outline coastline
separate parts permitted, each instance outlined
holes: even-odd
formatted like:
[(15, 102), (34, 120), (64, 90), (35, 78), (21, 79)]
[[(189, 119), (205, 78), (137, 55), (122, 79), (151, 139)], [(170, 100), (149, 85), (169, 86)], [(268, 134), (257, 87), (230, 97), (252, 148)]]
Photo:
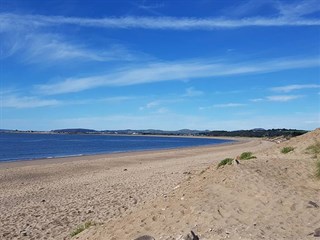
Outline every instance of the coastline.
[(1, 213), (0, 220), (2, 224), (0, 230), (2, 239), (11, 239), (26, 236), (30, 238), (45, 239), (49, 238), (60, 239), (70, 239), (70, 233), (79, 225), (89, 221), (100, 224), (110, 220), (122, 218), (136, 209), (143, 207), (145, 203), (169, 193), (172, 189), (185, 180), (192, 174), (199, 172), (226, 157), (234, 157), (244, 151), (260, 151), (274, 144), (260, 139), (242, 139), (242, 141), (231, 144), (211, 145), (212, 146), (150, 151), (96, 155), (56, 159), (49, 159), (1, 163), (0, 174), (0, 209)]

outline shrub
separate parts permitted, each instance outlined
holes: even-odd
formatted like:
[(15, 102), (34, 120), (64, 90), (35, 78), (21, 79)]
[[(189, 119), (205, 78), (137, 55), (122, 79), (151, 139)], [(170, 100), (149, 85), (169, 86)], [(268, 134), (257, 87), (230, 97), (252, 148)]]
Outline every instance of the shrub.
[(233, 160), (232, 158), (226, 158), (223, 160), (221, 160), (217, 167), (218, 168), (225, 165), (231, 165)]
[(320, 153), (320, 142), (318, 142), (314, 144), (309, 146), (309, 147), (306, 148), (306, 153), (311, 154), (313, 154), (313, 157), (316, 158), (317, 158)]
[(71, 236), (72, 237), (80, 233), (86, 229), (93, 225), (94, 224), (90, 221), (86, 222), (85, 221), (84, 225), (81, 225), (79, 226), (70, 234)]
[(284, 147), (283, 149), (282, 147), (281, 153), (286, 154), (294, 150), (294, 148), (292, 147)]
[(256, 158), (257, 157), (252, 155), (254, 154), (251, 152), (244, 152), (241, 154), (239, 159), (242, 160), (247, 160)]

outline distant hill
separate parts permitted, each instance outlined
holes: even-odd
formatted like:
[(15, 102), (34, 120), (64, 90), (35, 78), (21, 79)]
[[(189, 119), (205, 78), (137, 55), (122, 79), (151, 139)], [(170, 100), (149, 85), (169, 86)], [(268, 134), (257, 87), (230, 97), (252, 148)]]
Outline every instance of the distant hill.
[(73, 129), (64, 129), (52, 130), (51, 132), (55, 133), (59, 133), (76, 134), (87, 134), (98, 133), (98, 131), (90, 129), (75, 128)]
[(4, 129), (0, 129), (0, 132), (5, 132), (14, 131), (12, 130)]
[(159, 135), (170, 136), (168, 135), (177, 136), (199, 136), (232, 137), (276, 137), (280, 136), (287, 137), (293, 137), (301, 135), (308, 132), (304, 130), (290, 129), (270, 129), (266, 130), (261, 128), (257, 128), (249, 130), (238, 130), (234, 131), (216, 130), (211, 131), (209, 130), (197, 130), (183, 129), (172, 131), (161, 130), (153, 129), (148, 129), (136, 130), (132, 129), (118, 130), (104, 130), (100, 131), (92, 129), (76, 128), (69, 128), (67, 129), (61, 129), (51, 130), (50, 132), (44, 131), (34, 131), (30, 130), (28, 131), (14, 130), (0, 129), (0, 132), (5, 133), (43, 133), (66, 134), (112, 134), (116, 135), (120, 134), (127, 135)]
[(203, 134), (203, 135), (208, 136), (220, 136), (241, 137), (275, 137), (280, 136), (289, 137), (293, 137), (301, 135), (306, 133), (309, 132), (304, 130), (290, 129), (271, 129), (267, 130), (263, 129), (254, 129), (250, 130), (246, 130), (228, 131), (211, 131), (204, 133)]
[(290, 129), (272, 129), (266, 130), (261, 128), (257, 128), (249, 130), (240, 130), (232, 131), (216, 130), (212, 131), (206, 130), (205, 131), (201, 130), (196, 130), (184, 129), (173, 131), (169, 131), (153, 129), (139, 130), (128, 129), (122, 130), (104, 130), (100, 131), (89, 129), (76, 128), (74, 129), (64, 129), (52, 130), (51, 132), (55, 133), (74, 134), (113, 134), (136, 135), (167, 135), (190, 136), (188, 135), (197, 136), (214, 136), (221, 137), (219, 136), (240, 137), (275, 137), (279, 136), (290, 137), (298, 136), (308, 132), (304, 130)]
[(169, 131), (153, 129), (141, 130), (136, 130), (128, 129), (126, 130), (107, 130), (101, 131), (102, 133), (113, 134), (130, 134), (149, 135), (199, 135), (205, 132), (207, 131), (200, 130), (196, 130), (184, 129), (173, 131)]

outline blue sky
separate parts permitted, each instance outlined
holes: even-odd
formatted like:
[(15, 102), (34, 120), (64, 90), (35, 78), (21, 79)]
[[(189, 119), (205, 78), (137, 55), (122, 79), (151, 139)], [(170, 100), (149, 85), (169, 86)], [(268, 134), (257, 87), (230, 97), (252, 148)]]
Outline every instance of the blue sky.
[(241, 1), (222, 0), (174, 1), (110, 1), (76, 0), (33, 1), (0, 0), (1, 77), (1, 110), (0, 129), (47, 130), (62, 128), (123, 129), (155, 129), (174, 130), (186, 128), (194, 129), (227, 130), (262, 128), (294, 128), (311, 130), (320, 127), (320, 6), (317, 0), (305, 1), (255, 0)]

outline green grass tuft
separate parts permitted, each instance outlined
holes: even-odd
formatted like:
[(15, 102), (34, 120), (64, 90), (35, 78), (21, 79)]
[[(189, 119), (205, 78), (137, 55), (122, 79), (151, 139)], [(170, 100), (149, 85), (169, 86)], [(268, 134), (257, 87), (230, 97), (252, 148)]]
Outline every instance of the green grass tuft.
[(72, 237), (80, 233), (91, 226), (94, 225), (91, 221), (87, 221), (89, 222), (86, 222), (82, 225), (79, 226), (70, 234), (71, 236)]
[(251, 152), (244, 152), (241, 154), (239, 159), (242, 160), (247, 160), (256, 158), (257, 157), (252, 155), (254, 154)]
[(284, 147), (283, 149), (282, 147), (281, 153), (286, 154), (294, 150), (294, 147)]
[(231, 165), (233, 160), (232, 158), (226, 158), (223, 160), (221, 160), (217, 167), (218, 168), (225, 165)]
[(310, 154), (314, 154), (313, 155), (314, 158), (318, 158), (318, 157), (320, 154), (320, 142), (318, 142), (314, 144), (309, 146), (309, 147), (306, 148), (306, 153)]

